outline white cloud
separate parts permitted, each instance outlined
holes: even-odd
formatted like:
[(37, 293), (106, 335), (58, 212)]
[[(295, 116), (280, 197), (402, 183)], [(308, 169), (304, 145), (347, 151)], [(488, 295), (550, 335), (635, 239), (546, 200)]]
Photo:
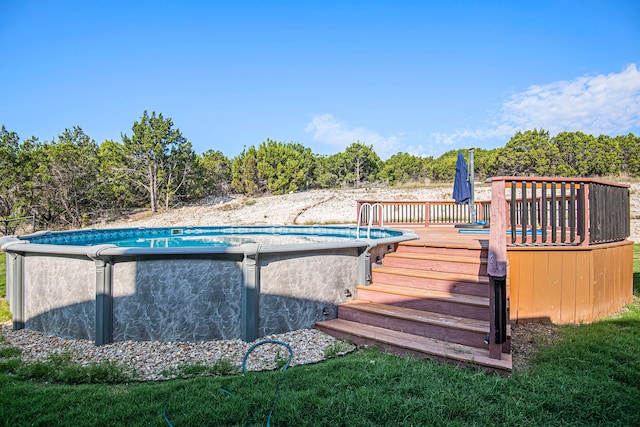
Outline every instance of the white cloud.
[(634, 63), (619, 73), (603, 74), (592, 76), (582, 76), (570, 81), (561, 81), (548, 84), (531, 86), (523, 92), (512, 95), (502, 106), (501, 113), (492, 126), (473, 130), (461, 129), (449, 134), (440, 133), (432, 135), (437, 143), (451, 145), (470, 140), (483, 141), (494, 139), (500, 139), (505, 141), (518, 131), (537, 128), (547, 130), (553, 135), (563, 131), (579, 131), (594, 135), (606, 134), (613, 135), (622, 135), (640, 126), (640, 72)]
[[(372, 130), (360, 127), (351, 128), (346, 123), (338, 121), (332, 114), (321, 114), (313, 117), (309, 124), (305, 127), (305, 132), (312, 134), (312, 140), (329, 145), (340, 152), (353, 143), (358, 141), (363, 144), (372, 146), (375, 152), (383, 159), (387, 158), (398, 151), (401, 146), (402, 135), (393, 135), (385, 137)], [(405, 147), (403, 150), (408, 151)]]

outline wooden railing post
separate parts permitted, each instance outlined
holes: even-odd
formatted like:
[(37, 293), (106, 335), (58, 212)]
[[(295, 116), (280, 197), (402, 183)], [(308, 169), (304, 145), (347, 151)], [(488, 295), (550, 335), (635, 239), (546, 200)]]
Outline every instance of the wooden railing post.
[(581, 233), (581, 246), (590, 246), (589, 217), (588, 206), (590, 186), (589, 183), (586, 183), (583, 188), (583, 192), (581, 192), (581, 204), (582, 208), (580, 212), (580, 216), (579, 220), (582, 226)]
[(502, 352), (502, 343), (506, 335), (506, 328), (508, 320), (505, 315), (506, 311), (506, 290), (502, 291), (506, 285), (507, 250), (506, 245), (506, 224), (507, 216), (506, 211), (507, 203), (505, 197), (505, 181), (499, 178), (492, 180), (491, 222), (488, 259), (488, 273), (490, 280), (489, 298), (490, 304), (490, 314), (489, 351), (491, 358), (500, 359)]
[(428, 227), (430, 223), (429, 212), (430, 208), (430, 204), (429, 201), (425, 201), (425, 227)]

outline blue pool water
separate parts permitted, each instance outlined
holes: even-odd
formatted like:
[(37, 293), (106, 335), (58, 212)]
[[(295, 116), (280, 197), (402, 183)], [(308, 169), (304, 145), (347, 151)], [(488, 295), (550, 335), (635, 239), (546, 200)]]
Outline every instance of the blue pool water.
[(110, 244), (126, 248), (144, 248), (221, 247), (238, 246), (249, 243), (259, 243), (265, 245), (297, 244), (335, 242), (358, 239), (367, 237), (371, 240), (400, 236), (403, 232), (389, 229), (371, 229), (368, 236), (366, 230), (359, 233), (356, 227), (334, 226), (226, 226), (222, 227), (184, 227), (160, 228), (91, 229), (62, 232), (48, 232), (27, 236), (31, 243), (43, 244), (88, 246), (102, 244)]

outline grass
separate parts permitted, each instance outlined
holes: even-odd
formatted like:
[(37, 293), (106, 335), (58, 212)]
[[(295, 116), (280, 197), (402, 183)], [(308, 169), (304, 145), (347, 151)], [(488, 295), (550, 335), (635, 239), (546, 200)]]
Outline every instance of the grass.
[(11, 319), (11, 315), (8, 302), (6, 299), (6, 254), (0, 250), (0, 322), (4, 322)]
[[(14, 351), (0, 354), (0, 420), (6, 425), (44, 426), (84, 426), (107, 425), (166, 426), (165, 414), (174, 426), (226, 425), (231, 426), (262, 425), (266, 423), (276, 390), (281, 386), (271, 422), (273, 426), (351, 426), (402, 425), (406, 426), (477, 425), (640, 425), (640, 253), (640, 245), (634, 245), (634, 302), (615, 316), (587, 325), (558, 327), (561, 338), (543, 347), (534, 357), (530, 367), (507, 378), (483, 373), (471, 368), (461, 368), (408, 358), (395, 357), (373, 349), (361, 350), (317, 364), (293, 367), (286, 370), (227, 375), (227, 367), (211, 370), (200, 367), (184, 368), (183, 375), (197, 377), (159, 382), (135, 383), (123, 378), (100, 380), (96, 373), (93, 381), (81, 381), (85, 377), (77, 373), (51, 374), (67, 369), (64, 355), (46, 362), (36, 372), (51, 372), (44, 375), (19, 373), (29, 364), (21, 362)], [(339, 349), (326, 349), (332, 356)], [(115, 366), (106, 370), (117, 371)]]
[(633, 267), (633, 280), (634, 294), (636, 297), (640, 297), (640, 244), (634, 244)]

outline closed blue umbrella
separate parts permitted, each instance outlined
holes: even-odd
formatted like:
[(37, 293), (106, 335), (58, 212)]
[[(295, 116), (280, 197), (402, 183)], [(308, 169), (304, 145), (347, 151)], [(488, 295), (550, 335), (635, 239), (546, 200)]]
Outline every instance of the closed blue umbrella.
[(459, 152), (456, 164), (456, 171), (454, 180), (453, 199), (459, 204), (469, 203), (471, 193), (470, 184), (468, 178), (468, 170), (466, 161), (462, 152)]

